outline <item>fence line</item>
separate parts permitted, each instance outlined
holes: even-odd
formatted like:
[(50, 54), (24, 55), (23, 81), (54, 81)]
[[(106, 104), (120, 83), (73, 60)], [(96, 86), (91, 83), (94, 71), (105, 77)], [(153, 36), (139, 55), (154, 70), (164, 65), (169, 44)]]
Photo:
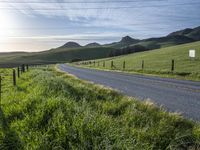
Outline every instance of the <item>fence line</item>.
[[(191, 73), (190, 70), (190, 69), (186, 68), (189, 70), (184, 70), (184, 67), (179, 64), (178, 60), (175, 61), (175, 59), (169, 59), (168, 63), (165, 62), (153, 61), (142, 60), (137, 62), (135, 60), (132, 64), (127, 61), (115, 61), (112, 59), (110, 60), (101, 60), (97, 61), (91, 60), (78, 63), (78, 65), (85, 65), (91, 67), (97, 67), (111, 69), (115, 70), (134, 71), (161, 71), (175, 73), (175, 71), (178, 73)], [(189, 62), (186, 63), (190, 64), (188, 63), (193, 63), (193, 61)], [(198, 71), (194, 73), (199, 73)], [(152, 68), (151, 66), (152, 64)], [(180, 65), (180, 68), (179, 66)]]
[(3, 92), (3, 87), (6, 86), (8, 88), (7, 84), (4, 85), (3, 83), (4, 79), (6, 81), (10, 81), (8, 82), (12, 83), (12, 86), (9, 86), (9, 88), (12, 87), (16, 87), (17, 85), (17, 78), (19, 79), (21, 75), (29, 70), (29, 65), (24, 65), (24, 64), (20, 66), (11, 70), (13, 71), (9, 73), (0, 74), (0, 106), (1, 104)]

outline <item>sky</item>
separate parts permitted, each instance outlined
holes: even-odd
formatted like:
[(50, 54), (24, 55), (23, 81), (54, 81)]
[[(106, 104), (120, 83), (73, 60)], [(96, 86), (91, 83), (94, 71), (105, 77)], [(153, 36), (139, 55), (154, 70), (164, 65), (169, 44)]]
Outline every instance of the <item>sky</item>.
[(82, 45), (93, 42), (97, 42), (101, 44), (119, 41), (124, 36), (128, 35), (134, 38), (141, 39), (164, 36), (174, 31), (186, 28), (192, 28), (200, 26), (200, 0), (0, 0), (0, 52), (22, 51), (33, 52), (46, 50), (60, 46), (69, 41), (74, 41), (79, 43)]

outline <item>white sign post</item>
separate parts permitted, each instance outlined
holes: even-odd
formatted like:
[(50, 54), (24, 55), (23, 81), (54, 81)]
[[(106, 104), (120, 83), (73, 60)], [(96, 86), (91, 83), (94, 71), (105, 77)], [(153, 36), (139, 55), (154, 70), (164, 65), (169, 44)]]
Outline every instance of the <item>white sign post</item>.
[(197, 51), (193, 50), (189, 50), (189, 57), (191, 58), (195, 58), (195, 52)]

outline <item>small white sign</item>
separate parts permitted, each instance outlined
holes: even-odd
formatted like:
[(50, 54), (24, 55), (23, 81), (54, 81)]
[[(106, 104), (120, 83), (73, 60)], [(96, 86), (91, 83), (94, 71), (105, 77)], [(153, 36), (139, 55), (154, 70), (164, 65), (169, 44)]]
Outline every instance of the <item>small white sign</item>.
[(195, 50), (189, 50), (189, 57), (194, 58), (195, 58)]

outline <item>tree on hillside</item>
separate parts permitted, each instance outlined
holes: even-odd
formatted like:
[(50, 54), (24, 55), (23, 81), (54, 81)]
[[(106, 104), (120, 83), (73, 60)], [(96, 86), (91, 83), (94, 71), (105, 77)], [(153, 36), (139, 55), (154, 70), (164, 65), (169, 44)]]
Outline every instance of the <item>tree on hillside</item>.
[(128, 46), (117, 50), (113, 50), (110, 52), (109, 57), (117, 56), (122, 55), (129, 54), (137, 52), (140, 52), (148, 50), (148, 49), (141, 45), (136, 45), (132, 46)]

